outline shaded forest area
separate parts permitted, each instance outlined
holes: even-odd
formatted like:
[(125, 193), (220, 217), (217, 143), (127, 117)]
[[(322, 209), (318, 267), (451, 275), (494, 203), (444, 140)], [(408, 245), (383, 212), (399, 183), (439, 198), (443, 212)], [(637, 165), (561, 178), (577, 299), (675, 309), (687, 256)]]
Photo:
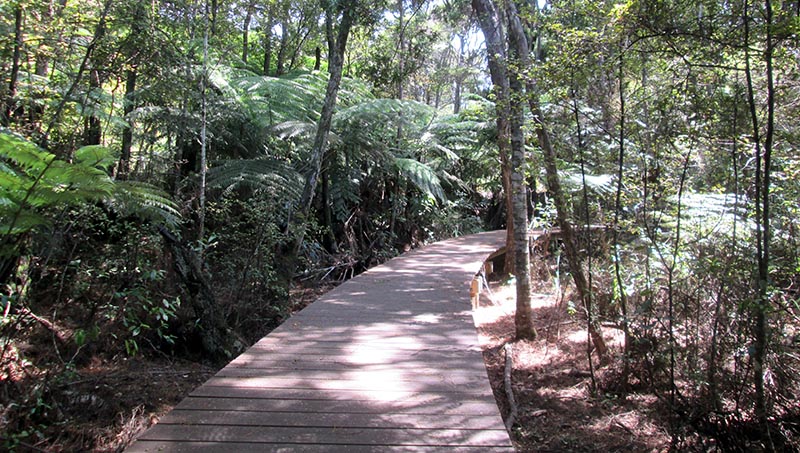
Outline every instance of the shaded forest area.
[[(622, 407), (630, 400), (651, 400), (674, 451), (797, 451), (800, 447), (800, 262), (798, 240), (800, 65), (798, 46), (800, 3), (794, 0), (465, 1), (293, 0), (3, 0), (0, 4), (0, 297), (0, 445), (7, 449), (83, 450), (115, 448), (130, 440), (116, 433), (133, 430), (170, 401), (112, 405), (113, 396), (92, 388), (99, 376), (182, 376), (187, 389), (280, 323), (307, 300), (302, 290), (340, 281), (413, 247), (442, 238), (508, 226), (508, 269), (516, 282), (515, 338), (531, 342), (537, 337), (537, 311), (531, 309), (531, 286), (556, 281), (565, 298), (561, 313), (584, 326), (590, 403)], [(555, 227), (561, 232), (554, 248), (539, 240), (528, 248), (527, 230)]]

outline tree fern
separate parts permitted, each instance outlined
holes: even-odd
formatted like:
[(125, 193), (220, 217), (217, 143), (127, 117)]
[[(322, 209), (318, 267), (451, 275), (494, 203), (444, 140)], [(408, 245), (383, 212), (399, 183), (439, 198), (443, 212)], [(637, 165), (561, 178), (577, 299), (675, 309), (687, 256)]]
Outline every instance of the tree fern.
[(354, 169), (338, 165), (331, 169), (331, 178), (334, 182), (330, 188), (330, 200), (333, 213), (338, 221), (342, 223), (346, 222), (350, 216), (353, 207), (358, 205), (361, 201), (359, 193), (359, 187), (360, 179), (353, 177)]
[(402, 158), (396, 158), (394, 161), (395, 165), (403, 176), (404, 176), (423, 192), (428, 194), (441, 202), (445, 201), (446, 197), (442, 189), (440, 181), (435, 172), (428, 166), (414, 159)]
[(280, 198), (293, 201), (299, 199), (302, 189), (302, 179), (299, 173), (283, 162), (267, 158), (258, 159), (229, 160), (212, 169), (209, 174), (209, 186), (219, 188), (227, 192), (238, 186), (245, 186), (269, 193)]
[(74, 203), (91, 199), (100, 199), (110, 196), (113, 190), (113, 182), (103, 168), (113, 161), (108, 158), (108, 151), (104, 148), (96, 146), (84, 148), (77, 151), (73, 163), (57, 159), (55, 155), (41, 149), (32, 143), (2, 130), (0, 134), (0, 220), (0, 234), (4, 234), (4, 242), (7, 236), (19, 234), (41, 225), (46, 225), (46, 220), (35, 209), (65, 203)]
[(178, 223), (179, 215), (174, 204), (163, 191), (143, 183), (113, 181), (106, 170), (117, 162), (106, 147), (98, 146), (89, 146), (78, 149), (74, 154), (73, 162), (66, 162), (21, 137), (2, 131), (0, 135), (0, 231), (3, 247), (0, 254), (7, 256), (14, 253), (13, 237), (50, 224), (45, 213), (47, 209), (64, 205), (75, 205), (89, 201), (106, 201), (116, 208), (131, 214), (148, 218), (174, 226)]
[(144, 182), (132, 181), (117, 181), (114, 186), (113, 196), (108, 201), (112, 208), (126, 215), (130, 215), (165, 225), (171, 229), (175, 230), (181, 221), (181, 216), (176, 205), (163, 190)]

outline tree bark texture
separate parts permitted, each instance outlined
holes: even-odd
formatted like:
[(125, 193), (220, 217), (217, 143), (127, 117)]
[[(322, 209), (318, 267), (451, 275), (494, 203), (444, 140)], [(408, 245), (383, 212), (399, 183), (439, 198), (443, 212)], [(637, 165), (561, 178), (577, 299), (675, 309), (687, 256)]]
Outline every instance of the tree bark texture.
[(284, 20), (281, 24), (281, 28), (282, 32), (278, 52), (276, 64), (276, 77), (284, 74), (285, 70), (284, 66), (289, 43), (289, 22)]
[(485, 39), (488, 57), (488, 65), (493, 86), (497, 115), (497, 141), (501, 167), (503, 189), (505, 198), (507, 235), (506, 240), (506, 251), (505, 270), (509, 273), (514, 273), (514, 230), (513, 226), (511, 176), (509, 156), (510, 144), (508, 119), (510, 115), (508, 108), (509, 83), (505, 65), (506, 54), (505, 47), (505, 39), (500, 20), (499, 12), (491, 0), (472, 0), (472, 7), (477, 17)]
[(263, 72), (265, 76), (270, 76), (270, 68), (272, 53), (272, 37), (273, 15), (272, 9), (270, 8), (267, 15), (267, 19), (266, 23), (264, 27), (264, 49)]
[(300, 202), (299, 213), (294, 216), (293, 223), (295, 238), (295, 252), (298, 252), (305, 234), (304, 220), (309, 213), (322, 168), (322, 162), (328, 146), (328, 141), (332, 120), (342, 76), (344, 54), (349, 34), (355, 20), (355, 9), (351, 4), (342, 5), (343, 11), (338, 31), (334, 36), (334, 11), (326, 11), (326, 32), (329, 43), (329, 78), (325, 98), (317, 127), (309, 164), (309, 169)]
[[(548, 135), (538, 100), (538, 92), (533, 80), (528, 77), (526, 81), (527, 100), (532, 114), (537, 137), (544, 159), (548, 187), (552, 195), (557, 213), (557, 219), (561, 232), (565, 252), (577, 291), (587, 315), (588, 319), (587, 325), (591, 339), (599, 358), (604, 361), (607, 356), (608, 349), (603, 338), (599, 323), (594, 318), (594, 306), (591, 296), (591, 291), (583, 267), (583, 260), (579, 253), (573, 229), (568, 216), (566, 200), (560, 181), (557, 166), (557, 156)], [(515, 43), (521, 68), (528, 68), (530, 64), (528, 41), (517, 10), (513, 2), (509, 2), (509, 34), (513, 37), (510, 42)]]
[(14, 10), (14, 20), (15, 24), (14, 33), (14, 43), (11, 72), (10, 77), (8, 98), (5, 101), (5, 106), (0, 124), (7, 127), (10, 123), (16, 109), (16, 98), (21, 56), (21, 50), (23, 43), (22, 29), (23, 15), (23, 10), (20, 3)]
[(509, 83), (509, 95), (511, 158), (511, 178), (513, 210), (514, 248), (514, 261), (516, 289), (515, 334), (517, 340), (531, 340), (536, 338), (536, 331), (534, 326), (531, 305), (531, 284), (529, 247), (528, 243), (527, 188), (525, 174), (526, 163), (525, 140), (523, 128), (525, 120), (524, 109), (525, 96), (520, 69), (521, 60), (520, 47), (526, 47), (528, 43), (518, 41), (520, 35), (509, 33), (509, 63), (508, 67)]
[(246, 64), (248, 60), (249, 42), (249, 30), (253, 12), (253, 5), (254, 4), (250, 3), (247, 8), (246, 14), (243, 26), (243, 32), (242, 37), (243, 41), (242, 50), (242, 61)]
[(126, 124), (122, 132), (121, 152), (117, 170), (117, 177), (122, 179), (126, 178), (130, 168), (130, 163), (133, 139), (133, 125), (129, 116), (133, 111), (135, 103), (133, 98), (136, 87), (137, 72), (135, 67), (126, 72), (126, 86), (125, 90), (123, 114)]

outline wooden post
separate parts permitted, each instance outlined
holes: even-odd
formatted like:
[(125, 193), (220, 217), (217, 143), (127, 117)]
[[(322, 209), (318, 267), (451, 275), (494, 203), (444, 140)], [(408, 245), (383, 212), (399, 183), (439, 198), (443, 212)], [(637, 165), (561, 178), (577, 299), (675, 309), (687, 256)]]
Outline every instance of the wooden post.
[(471, 283), (470, 297), (473, 309), (478, 308), (479, 306), (479, 299), (481, 290), (482, 282), (479, 276), (477, 274)]

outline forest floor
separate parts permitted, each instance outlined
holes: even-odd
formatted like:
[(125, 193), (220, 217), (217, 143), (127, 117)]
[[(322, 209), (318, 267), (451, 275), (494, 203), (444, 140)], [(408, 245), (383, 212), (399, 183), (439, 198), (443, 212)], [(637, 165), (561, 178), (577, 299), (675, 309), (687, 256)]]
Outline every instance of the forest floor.
[[(148, 348), (133, 356), (123, 353), (107, 353), (101, 347), (72, 364), (64, 371), (60, 357), (53, 357), (53, 336), (39, 327), (21, 343), (5, 353), (16, 354), (16, 350), (36, 360), (37, 366), (28, 360), (12, 360), (10, 369), (0, 370), (0, 392), (5, 392), (6, 399), (16, 392), (29, 392), (37, 388), (46, 388), (47, 399), (40, 398), (40, 403), (33, 406), (28, 421), (39, 420), (5, 434), (4, 426), (13, 421), (7, 416), (13, 405), (0, 406), (0, 452), (8, 450), (18, 452), (119, 452), (131, 443), (138, 435), (168, 412), (192, 391), (214, 375), (224, 364), (216, 366), (198, 361), (157, 353)], [(307, 287), (297, 287), (289, 292), (293, 311), (301, 309), (336, 285), (322, 283)]]
[[(519, 452), (656, 452), (668, 450), (670, 438), (663, 423), (664, 417), (657, 412), (655, 397), (631, 394), (623, 401), (610, 395), (593, 394), (590, 390), (592, 381), (586, 353), (587, 332), (581, 316), (569, 314), (567, 304), (546, 281), (536, 283), (532, 304), (537, 337), (535, 341), (520, 341), (511, 343), (510, 381), (517, 407), (517, 415), (512, 428), (512, 439)], [(490, 290), (481, 293), (480, 306), (473, 312), (492, 387), (502, 415), (506, 421), (511, 410), (506, 388), (507, 366), (505, 344), (514, 339), (515, 288), (512, 282), (490, 282)], [(603, 332), (610, 348), (620, 348), (621, 333), (608, 328)], [(603, 381), (604, 369), (594, 371), (597, 382)]]
[[(624, 402), (609, 396), (590, 394), (591, 377), (586, 358), (586, 332), (579, 316), (568, 314), (567, 303), (557, 297), (549, 282), (540, 282), (532, 302), (539, 337), (534, 341), (513, 343), (511, 381), (519, 413), (512, 429), (515, 446), (523, 452), (569, 451), (574, 452), (663, 451), (668, 449), (669, 439), (652, 397), (630, 395)], [(98, 356), (76, 368), (69, 378), (59, 384), (59, 426), (42, 427), (47, 441), (17, 445), (16, 451), (86, 451), (107, 452), (120, 451), (140, 433), (216, 372), (217, 368), (204, 364), (165, 356), (141, 354), (135, 357), (122, 356), (106, 357)], [(514, 283), (492, 282), (490, 291), (484, 291), (475, 318), (491, 383), (502, 414), (505, 418), (510, 411), (504, 383), (506, 360), (504, 345), (514, 337)], [(299, 310), (336, 285), (329, 285), (311, 288), (296, 288), (291, 295), (294, 310)], [(619, 347), (619, 336), (611, 329), (605, 329), (610, 347)], [(595, 373), (596, 379), (603, 380), (603, 369)]]

